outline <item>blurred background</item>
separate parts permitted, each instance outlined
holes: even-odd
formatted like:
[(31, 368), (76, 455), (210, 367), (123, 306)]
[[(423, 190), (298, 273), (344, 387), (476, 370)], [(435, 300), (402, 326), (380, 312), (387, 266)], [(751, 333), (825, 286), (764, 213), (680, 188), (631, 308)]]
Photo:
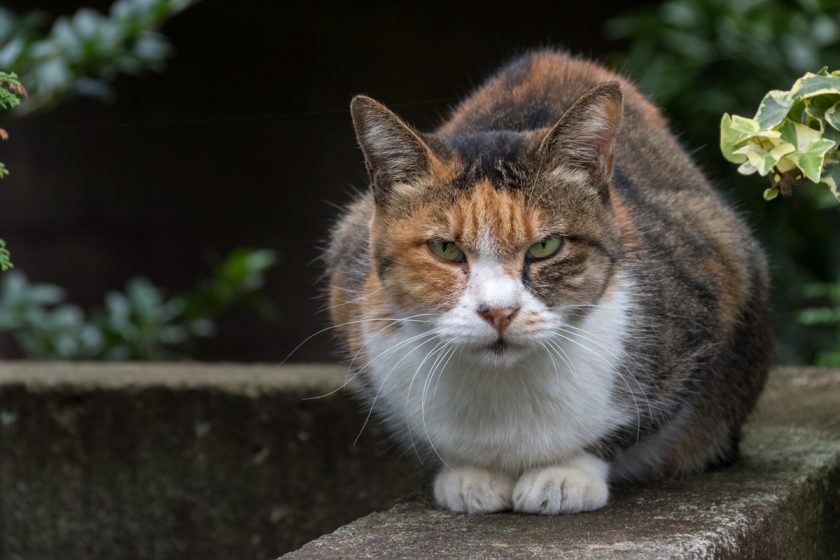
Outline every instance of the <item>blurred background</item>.
[[(380, 99), (422, 130), (435, 127), (451, 107), (499, 65), (530, 48), (555, 45), (597, 59), (635, 80), (663, 109), (680, 141), (748, 220), (767, 249), (772, 266), (778, 363), (840, 365), (840, 236), (837, 204), (823, 186), (799, 189), (791, 199), (763, 201), (764, 178), (739, 176), (718, 152), (718, 123), (723, 112), (752, 116), (766, 90), (787, 89), (800, 74), (827, 66), (840, 70), (840, 1), (672, 0), (665, 2), (599, 1), (572, 3), (526, 0), (515, 2), (350, 3), (158, 0), (33, 1), (8, 3), (0, 9), (0, 71), (15, 72), (29, 95), (18, 108), (0, 112), (0, 126), (9, 132), (0, 157), (11, 174), (0, 182), (0, 237), (6, 244), (15, 268), (0, 274), (0, 355), (4, 358), (65, 359), (187, 359), (280, 362), (306, 338), (329, 325), (318, 294), (324, 288), (318, 257), (330, 224), (355, 190), (368, 184), (347, 109), (351, 96), (362, 92)], [(292, 361), (334, 360), (333, 339), (326, 333), (314, 336), (292, 354)]]

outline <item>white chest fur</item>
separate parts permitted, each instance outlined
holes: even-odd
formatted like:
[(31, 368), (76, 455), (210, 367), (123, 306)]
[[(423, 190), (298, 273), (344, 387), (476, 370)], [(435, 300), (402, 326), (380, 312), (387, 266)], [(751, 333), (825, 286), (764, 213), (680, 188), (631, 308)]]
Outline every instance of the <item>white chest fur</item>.
[(370, 372), (373, 388), (370, 405), (395, 433), (403, 435), (407, 443), (451, 466), (470, 465), (516, 474), (533, 467), (553, 464), (575, 455), (619, 425), (635, 424), (637, 409), (620, 405), (616, 397), (619, 389), (635, 393), (639, 390), (622, 370), (625, 336), (631, 316), (630, 285), (620, 281), (610, 294), (592, 309), (581, 324), (556, 331), (550, 344), (536, 343), (526, 356), (511, 366), (478, 365), (464, 356), (458, 348), (435, 336), (423, 336), (423, 323), (406, 322), (397, 335), (369, 327), (365, 339), (366, 353), (371, 357)]

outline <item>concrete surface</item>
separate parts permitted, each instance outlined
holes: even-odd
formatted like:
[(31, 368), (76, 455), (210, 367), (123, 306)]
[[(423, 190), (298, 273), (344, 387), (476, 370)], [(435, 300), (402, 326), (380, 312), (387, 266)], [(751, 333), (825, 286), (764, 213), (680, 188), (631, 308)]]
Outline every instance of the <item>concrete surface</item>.
[(344, 369), (333, 365), (272, 367), (264, 366), (181, 364), (131, 365), (0, 362), (0, 560), (36, 559), (269, 559), (371, 511), (389, 507), (397, 497), (423, 487), (417, 465), (390, 450), (372, 424), (354, 448), (353, 443), (364, 419), (358, 404), (339, 394), (312, 400), (302, 399), (327, 393), (344, 383)]
[(745, 430), (741, 460), (734, 466), (691, 479), (618, 490), (605, 510), (563, 517), (546, 517), (511, 514), (473, 516), (436, 510), (426, 495), (415, 496), (385, 512), (370, 514), (283, 557), (289, 560), (333, 558), (402, 558), (409, 559), (454, 558), (486, 559), (499, 558), (623, 558), (627, 559), (796, 558), (819, 559), (840, 558), (840, 371), (784, 368), (773, 373), (758, 410)]

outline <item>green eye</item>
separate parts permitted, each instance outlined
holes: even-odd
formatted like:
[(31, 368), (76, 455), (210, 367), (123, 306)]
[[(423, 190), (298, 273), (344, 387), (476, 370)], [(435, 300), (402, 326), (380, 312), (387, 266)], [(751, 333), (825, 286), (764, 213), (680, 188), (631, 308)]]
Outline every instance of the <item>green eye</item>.
[(440, 240), (429, 240), (427, 244), (431, 252), (436, 256), (444, 260), (455, 263), (462, 263), (466, 260), (463, 252), (453, 242)]
[(531, 260), (540, 260), (548, 258), (554, 255), (562, 247), (562, 239), (558, 237), (548, 237), (530, 246), (526, 254), (527, 258)]

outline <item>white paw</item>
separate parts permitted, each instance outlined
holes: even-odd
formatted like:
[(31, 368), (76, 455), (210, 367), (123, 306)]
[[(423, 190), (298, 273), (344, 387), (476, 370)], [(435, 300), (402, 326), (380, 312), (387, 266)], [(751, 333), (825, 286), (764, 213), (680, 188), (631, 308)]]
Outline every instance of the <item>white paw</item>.
[(467, 467), (456, 467), (452, 469), (445, 467), (438, 474), (434, 483), (434, 495), (437, 502), (441, 507), (457, 512), (480, 513), (496, 512), (510, 509), (513, 486), (513, 480), (504, 474), (496, 473), (477, 468)]
[(523, 474), (516, 484), (513, 493), (513, 509), (519, 512), (549, 515), (575, 513), (596, 510), (606, 505), (609, 494), (606, 473), (597, 472), (597, 469), (588, 469), (577, 466), (559, 466), (531, 470)]

